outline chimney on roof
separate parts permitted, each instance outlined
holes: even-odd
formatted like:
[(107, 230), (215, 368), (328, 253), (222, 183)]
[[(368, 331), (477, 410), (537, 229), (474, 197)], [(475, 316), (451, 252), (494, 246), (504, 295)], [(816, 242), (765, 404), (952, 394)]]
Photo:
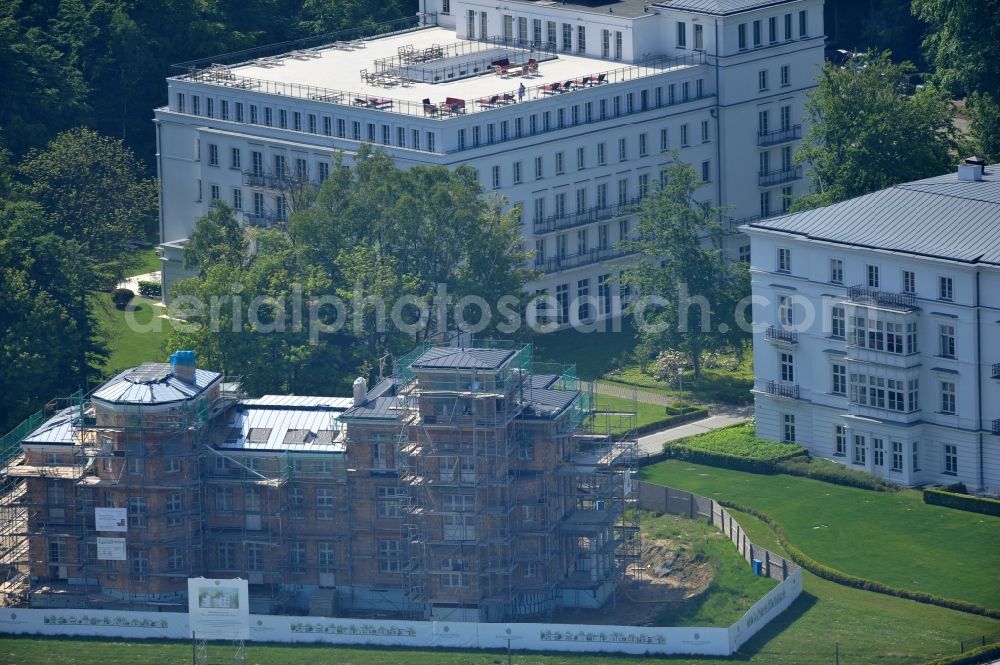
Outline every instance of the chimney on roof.
[(363, 406), (367, 401), (367, 383), (365, 377), (358, 377), (353, 383), (353, 406)]
[(986, 163), (984, 159), (973, 156), (965, 159), (963, 163), (958, 166), (958, 179), (961, 181), (981, 181), (984, 173)]
[(170, 359), (171, 373), (176, 377), (190, 383), (195, 383), (196, 357), (195, 351), (190, 350), (178, 350), (170, 355)]

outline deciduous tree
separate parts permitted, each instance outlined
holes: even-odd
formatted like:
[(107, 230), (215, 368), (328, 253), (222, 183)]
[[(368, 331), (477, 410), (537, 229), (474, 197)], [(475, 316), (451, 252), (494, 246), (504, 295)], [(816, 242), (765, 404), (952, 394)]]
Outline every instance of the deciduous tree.
[(906, 79), (913, 71), (913, 65), (893, 63), (888, 52), (869, 52), (852, 58), (845, 66), (840, 67), (827, 63), (820, 74), (818, 86), (810, 96), (806, 106), (810, 127), (797, 158), (805, 162), (815, 192), (796, 202), (798, 208), (825, 205), (897, 184), (944, 173), (951, 167), (956, 142), (949, 99), (941, 90), (930, 85), (911, 93)]
[(640, 259), (623, 271), (623, 282), (637, 287), (637, 296), (630, 307), (638, 326), (642, 343), (653, 355), (669, 348), (687, 354), (696, 377), (700, 376), (702, 352), (743, 344), (747, 335), (737, 323), (737, 302), (751, 292), (745, 264), (726, 262), (721, 249), (721, 211), (698, 199), (696, 195), (701, 183), (694, 169), (680, 162), (675, 152), (671, 165), (667, 167), (663, 186), (644, 201), (639, 217), (638, 239), (628, 242), (626, 247), (639, 251)]

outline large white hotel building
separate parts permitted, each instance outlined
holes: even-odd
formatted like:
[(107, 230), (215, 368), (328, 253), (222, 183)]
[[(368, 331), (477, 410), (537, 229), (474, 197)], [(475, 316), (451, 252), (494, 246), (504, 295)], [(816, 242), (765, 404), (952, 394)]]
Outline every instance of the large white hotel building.
[[(487, 193), (496, 190), (521, 207), (525, 241), (541, 277), (529, 287), (556, 295), (561, 322), (569, 321), (569, 303), (578, 296), (598, 297), (598, 317), (614, 305), (610, 287), (624, 253), (616, 245), (635, 230), (636, 202), (658, 182), (667, 151), (675, 149), (704, 179), (703, 196), (738, 219), (776, 214), (807, 186), (791, 155), (802, 134), (803, 104), (822, 63), (824, 35), (821, 0), (694, 0), (562, 2), (513, 0), (421, 0), (420, 15), (389, 34), (371, 38), (333, 37), (314, 43), (231, 55), (192, 64), (168, 80), (169, 102), (155, 113), (161, 188), (161, 245), (165, 286), (183, 277), (183, 246), (197, 221), (217, 199), (231, 203), (249, 224), (270, 225), (291, 213), (287, 184), (323, 181), (337, 152), (348, 166), (364, 142), (383, 148), (400, 165), (471, 165)], [(727, 248), (734, 256), (749, 253), (749, 242), (734, 234)]]
[(744, 228), (751, 238), (755, 333), (754, 338), (755, 399), (758, 434), (769, 439), (799, 443), (817, 455), (904, 485), (964, 483), (970, 491), (1000, 495), (1000, 165), (964, 164), (954, 173), (896, 186), (827, 207), (755, 222)]

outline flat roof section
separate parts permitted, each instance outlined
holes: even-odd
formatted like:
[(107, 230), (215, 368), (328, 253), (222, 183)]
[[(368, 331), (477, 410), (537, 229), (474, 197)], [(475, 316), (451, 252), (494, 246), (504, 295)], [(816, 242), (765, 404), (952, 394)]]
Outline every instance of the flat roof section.
[(729, 15), (793, 2), (796, 0), (662, 0), (654, 3), (655, 7), (715, 15)]
[[(265, 93), (295, 97), (404, 114), (438, 118), (493, 109), (512, 104), (559, 96), (565, 93), (701, 65), (705, 60), (702, 52), (672, 58), (655, 57), (636, 65), (534, 49), (493, 40), (488, 42), (458, 39), (452, 30), (439, 27), (426, 28), (338, 46), (330, 45), (263, 58), (230, 66), (218, 65), (174, 78)], [(490, 63), (506, 58), (511, 65), (502, 76), (492, 72)], [(526, 70), (520, 65), (533, 58), (538, 61), (535, 69)], [(522, 98), (519, 85), (526, 87)]]

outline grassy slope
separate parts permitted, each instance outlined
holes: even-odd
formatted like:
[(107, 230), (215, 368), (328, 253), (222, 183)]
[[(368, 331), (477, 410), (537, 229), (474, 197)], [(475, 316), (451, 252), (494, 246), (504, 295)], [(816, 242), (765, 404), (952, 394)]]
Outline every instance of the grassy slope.
[(128, 276), (132, 276), (144, 274), (161, 270), (162, 263), (155, 248), (147, 248), (149, 249), (136, 250), (133, 254), (126, 272)]
[(549, 334), (537, 334), (531, 340), (534, 346), (534, 360), (538, 362), (550, 362), (576, 365), (578, 376), (585, 380), (596, 380), (619, 365), (619, 361), (632, 351), (636, 343), (636, 339), (630, 323), (625, 322), (623, 332), (598, 332), (584, 333), (569, 329)]
[(991, 607), (1000, 607), (1000, 585), (984, 583), (1000, 568), (1000, 518), (991, 517), (923, 504), (919, 492), (877, 493), (798, 477), (758, 475), (670, 460), (644, 469), (644, 479), (710, 496), (722, 497), (769, 513), (787, 530), (789, 539), (818, 561), (853, 574), (901, 587), (974, 602)]
[(716, 529), (704, 522), (685, 519), (670, 515), (654, 517), (649, 513), (643, 513), (640, 522), (644, 537), (673, 540), (678, 543), (690, 543), (690, 554), (697, 560), (708, 560), (715, 572), (715, 576), (707, 592), (697, 599), (675, 608), (668, 608), (656, 617), (656, 626), (728, 626), (736, 621), (758, 600), (778, 584), (772, 579), (754, 576), (748, 564), (738, 553), (733, 545)]
[[(664, 419), (667, 415), (664, 406), (658, 405), (605, 395), (595, 393), (593, 407), (598, 410), (617, 412), (636, 413), (635, 427), (640, 427), (651, 422)], [(603, 431), (606, 422), (610, 421), (613, 431), (619, 431), (625, 427), (625, 422), (614, 416), (597, 416), (598, 423), (597, 427)]]
[[(154, 329), (148, 332), (137, 332), (128, 326), (129, 313), (115, 309), (111, 303), (109, 294), (104, 293), (93, 295), (93, 306), (102, 328), (108, 335), (108, 343), (111, 353), (103, 369), (106, 375), (148, 361), (165, 362), (165, 352), (164, 348), (169, 322), (159, 319), (154, 322), (154, 326), (158, 326), (159, 330)], [(143, 326), (152, 322), (154, 315), (158, 313), (152, 306), (152, 301), (137, 296), (130, 304), (135, 306), (135, 312), (131, 315), (135, 322)]]

